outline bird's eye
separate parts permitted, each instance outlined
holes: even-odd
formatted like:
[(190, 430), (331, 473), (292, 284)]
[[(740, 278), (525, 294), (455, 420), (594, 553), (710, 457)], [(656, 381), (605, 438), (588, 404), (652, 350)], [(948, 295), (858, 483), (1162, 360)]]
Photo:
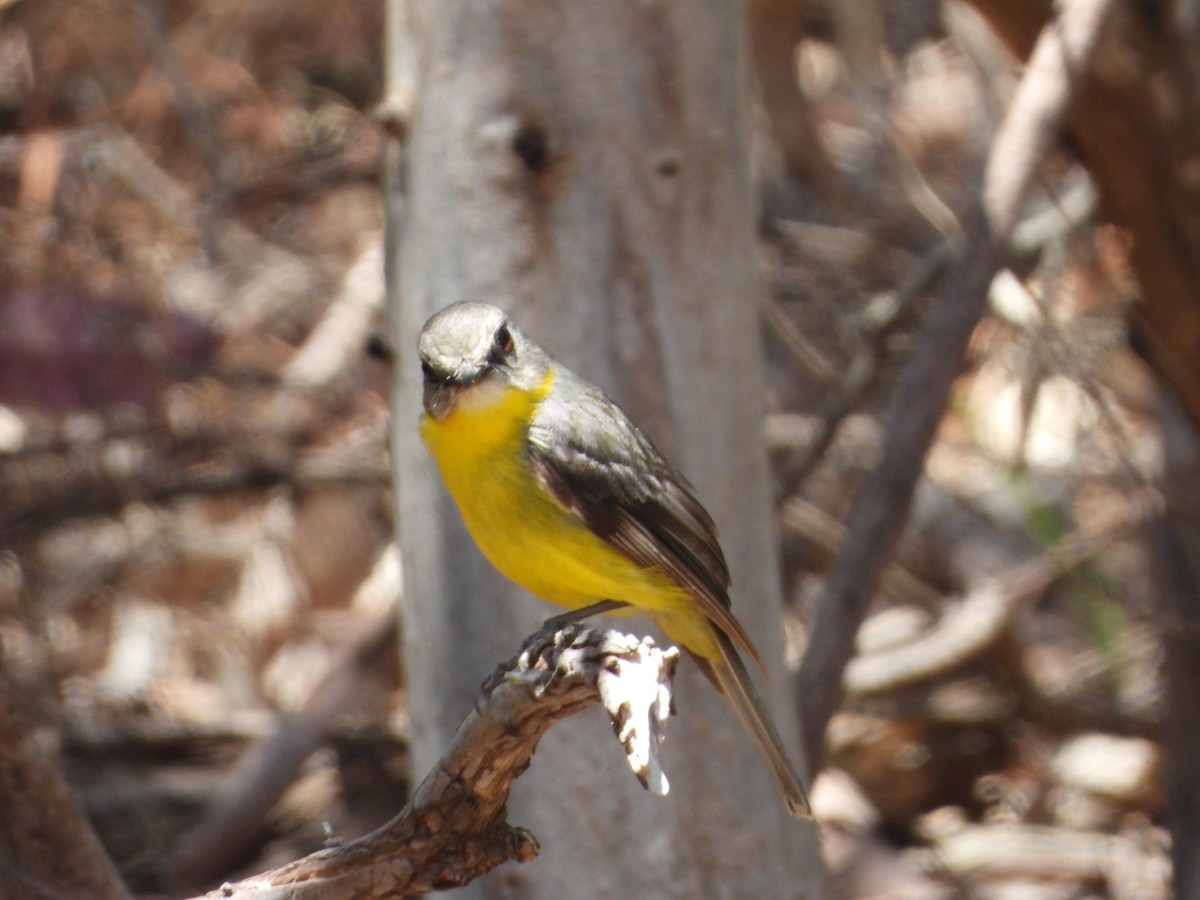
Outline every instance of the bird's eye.
[(430, 363), (426, 361), (422, 361), (421, 366), (422, 371), (425, 381), (431, 381), (436, 380), (436, 374), (434, 369)]
[(506, 325), (501, 325), (497, 331), (495, 337), (493, 353), (494, 356), (499, 356), (502, 360), (510, 355), (514, 348), (514, 340), (511, 332)]

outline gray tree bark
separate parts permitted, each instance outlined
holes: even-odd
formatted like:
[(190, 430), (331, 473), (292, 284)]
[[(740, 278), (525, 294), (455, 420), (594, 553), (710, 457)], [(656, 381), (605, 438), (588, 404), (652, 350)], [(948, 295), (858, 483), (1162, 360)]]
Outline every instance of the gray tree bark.
[[(793, 701), (781, 665), (780, 597), (766, 458), (761, 436), (762, 378), (758, 341), (742, 6), (689, 0), (671, 3), (415, 0), (392, 9), (407, 25), (391, 33), (394, 53), (391, 89), (396, 97), (412, 96), (403, 160), (391, 177), (404, 202), (393, 202), (392, 284), (398, 293), (392, 328), (396, 349), (395, 448), (398, 522), (405, 569), (404, 630), (416, 778), (434, 761), (477, 694), (479, 681), (555, 608), (529, 598), (492, 571), (474, 547), (415, 432), (421, 390), (414, 338), (427, 315), (458, 299), (483, 299), (506, 307), (535, 340), (619, 401), (695, 484), (718, 524), (734, 576), (735, 609), (769, 663), (768, 693), (786, 738), (797, 748)], [(647, 795), (628, 774), (600, 716), (581, 716), (552, 731), (514, 794), (511, 822), (529, 827), (543, 844), (540, 859), (521, 867), (509, 866), (464, 891), (471, 896), (572, 897), (794, 897), (819, 895), (822, 875), (813, 827), (789, 820), (763, 766), (721, 698), (686, 663), (664, 758), (673, 789), (667, 799)]]

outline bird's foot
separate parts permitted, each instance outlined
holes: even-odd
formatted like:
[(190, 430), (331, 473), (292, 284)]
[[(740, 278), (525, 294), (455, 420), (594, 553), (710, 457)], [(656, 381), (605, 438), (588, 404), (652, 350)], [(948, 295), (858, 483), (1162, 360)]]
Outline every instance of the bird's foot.
[(629, 606), (626, 602), (613, 600), (602, 600), (584, 607), (573, 609), (545, 620), (541, 628), (524, 640), (518, 660), (524, 666), (534, 666), (543, 653), (550, 649), (569, 646), (583, 630), (583, 624), (587, 619)]
[(607, 599), (545, 619), (540, 633), (544, 632), (562, 630), (567, 626), (581, 622), (594, 616), (603, 614), (627, 607), (627, 602)]

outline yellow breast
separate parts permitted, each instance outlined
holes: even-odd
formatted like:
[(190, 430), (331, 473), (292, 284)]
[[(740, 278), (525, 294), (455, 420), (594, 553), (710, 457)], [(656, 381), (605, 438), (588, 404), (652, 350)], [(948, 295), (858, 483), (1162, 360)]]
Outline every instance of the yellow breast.
[(552, 371), (538, 388), (524, 391), (509, 385), (480, 385), (489, 393), (462, 397), (453, 412), (440, 422), (426, 416), (420, 425), (421, 433), (468, 528), (484, 555), (506, 576), (539, 597), (570, 607), (580, 607), (601, 599), (623, 600), (653, 613), (671, 613), (690, 602), (689, 596), (658, 570), (640, 567), (592, 533), (575, 515), (565, 510), (539, 483), (528, 462), (527, 443), (528, 429), (539, 402), (547, 396), (554, 380)]

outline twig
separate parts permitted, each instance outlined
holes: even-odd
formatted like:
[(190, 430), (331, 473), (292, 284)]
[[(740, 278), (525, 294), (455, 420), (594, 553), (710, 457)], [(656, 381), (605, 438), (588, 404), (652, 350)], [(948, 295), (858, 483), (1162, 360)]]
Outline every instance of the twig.
[(765, 322), (801, 365), (817, 378), (823, 388), (832, 389), (837, 383), (837, 372), (821, 351), (803, 333), (791, 320), (774, 299), (765, 296), (761, 304), (761, 314)]
[(275, 732), (248, 750), (228, 780), (227, 786), (203, 819), (183, 836), (163, 865), (171, 885), (186, 888), (210, 883), (255, 847), (269, 812), (295, 779), (306, 759), (325, 741), (331, 721), (345, 708), (370, 672), (399, 641), (396, 615), (390, 614), (366, 627), (360, 636), (331, 667), (295, 716), (285, 721)]
[(839, 389), (824, 402), (821, 410), (819, 431), (810, 443), (782, 463), (777, 481), (780, 498), (790, 496), (808, 475), (832, 444), (843, 421), (862, 404), (864, 398), (876, 383), (883, 367), (887, 339), (907, 320), (916, 302), (930, 290), (952, 261), (957, 243), (945, 241), (938, 245), (910, 271), (896, 288), (875, 298), (871, 304), (871, 319), (864, 323), (865, 342), (843, 378)]
[(312, 388), (324, 385), (351, 368), (356, 358), (361, 358), (373, 318), (379, 314), (383, 306), (383, 254), (382, 239), (372, 235), (344, 276), (340, 289), (320, 321), (283, 371), (283, 383), (292, 387)]
[[(783, 529), (815, 543), (827, 551), (834, 552), (845, 536), (845, 528), (836, 519), (813, 504), (797, 496), (789, 500), (780, 511), (780, 519)], [(940, 610), (944, 604), (941, 593), (899, 562), (891, 561), (880, 577), (882, 588), (889, 596), (931, 611)]]
[[(811, 472), (832, 444), (844, 420), (862, 405), (863, 400), (876, 385), (884, 367), (887, 339), (908, 320), (915, 306), (935, 285), (959, 252), (962, 244), (961, 235), (956, 235), (933, 247), (895, 288), (874, 298), (864, 316), (864, 342), (838, 385), (830, 385), (830, 395), (823, 404), (818, 431), (810, 440), (781, 463), (778, 476), (779, 496), (789, 497)], [(1025, 257), (1040, 250), (1047, 242), (1077, 227), (1094, 213), (1097, 198), (1089, 182), (1084, 182), (1069, 191), (1050, 209), (1032, 214), (1014, 226), (1006, 249), (1017, 257)], [(797, 359), (825, 383), (829, 383), (821, 365), (829, 366), (822, 356), (815, 363), (772, 316), (779, 316), (795, 331), (776, 303), (766, 319)]]
[(848, 524), (848, 537), (830, 573), (818, 605), (810, 646), (801, 668), (801, 701), (806, 760), (815, 768), (822, 757), (825, 727), (842, 698), (842, 675), (853, 653), (855, 637), (885, 566), (900, 537), (924, 459), (938, 427), (969, 340), (987, 305), (988, 288), (1002, 263), (1003, 250), (1038, 166), (1058, 139), (1075, 84), (1100, 31), (1109, 3), (1104, 0), (1076, 0), (1044, 29), (989, 155), (982, 196), (967, 221), (965, 251), (947, 276), (936, 306), (931, 310), (892, 404), (884, 456), (857, 499)]
[(527, 768), (539, 740), (553, 724), (601, 700), (608, 709), (631, 763), (644, 783), (655, 788), (656, 753), (662, 722), (671, 707), (671, 681), (680, 652), (674, 648), (658, 649), (651, 640), (573, 627), (558, 633), (537, 653), (526, 653), (497, 670), (442, 757), (397, 817), (372, 834), (209, 893), (207, 898), (244, 900), (412, 896), (464, 884), (507, 861), (529, 861), (537, 855), (538, 844), (532, 833), (505, 822), (507, 800), (513, 782)]

